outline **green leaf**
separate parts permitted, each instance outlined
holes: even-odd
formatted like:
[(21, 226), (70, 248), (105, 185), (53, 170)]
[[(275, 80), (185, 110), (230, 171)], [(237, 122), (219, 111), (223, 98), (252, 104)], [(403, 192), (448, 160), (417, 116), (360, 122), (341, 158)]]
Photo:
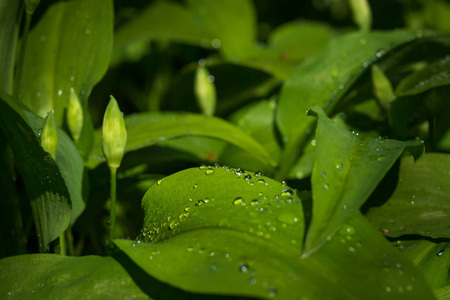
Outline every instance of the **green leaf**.
[[(289, 251), (274, 241), (229, 228), (209, 227), (207, 221), (201, 226), (157, 243), (146, 243), (139, 241), (115, 240), (115, 245), (150, 276), (144, 282), (161, 281), (179, 289), (177, 298), (186, 298), (186, 293), (194, 298), (200, 294), (231, 295), (245, 297), (292, 299), (371, 299), (433, 299), (433, 295), (423, 276), (414, 267), (409, 260), (404, 258), (360, 214), (356, 214), (322, 249), (305, 259), (300, 258), (297, 251)], [(276, 230), (286, 233), (286, 228), (278, 225)], [(217, 218), (223, 212), (216, 210)], [(159, 188), (162, 189), (167, 182), (163, 182)], [(124, 258), (116, 258), (122, 262)]]
[(359, 209), (394, 163), (404, 151), (408, 151), (417, 159), (422, 153), (424, 149), (423, 145), (420, 141), (408, 142), (378, 138), (374, 139), (359, 139), (356, 133), (352, 133), (336, 124), (336, 122), (328, 118), (320, 107), (314, 107), (309, 113), (318, 117), (318, 123), (316, 131), (316, 159), (311, 179), (313, 198), (312, 222), (306, 239), (305, 252), (308, 255), (319, 247), (335, 234), (340, 225)]
[(12, 0), (6, 0), (0, 2), (0, 45), (2, 45), (0, 48), (0, 88), (8, 93), (12, 93), (15, 57), (18, 37), (19, 33), (20, 17), (23, 12), (20, 1)]
[(22, 117), (0, 98), (0, 128), (13, 151), (18, 169), (24, 181), (30, 201), (34, 219), (38, 235), (39, 244), (41, 251), (46, 248), (49, 243), (55, 239), (66, 229), (69, 224), (71, 212), (71, 203), (69, 193), (59, 169), (49, 154), (45, 153), (41, 147), (35, 134)]
[(449, 244), (448, 242), (443, 242), (439, 243), (426, 240), (407, 240), (403, 241), (397, 241), (393, 244), (400, 249), (402, 254), (413, 262), (424, 275), (432, 289), (434, 290), (445, 287), (450, 284), (449, 272), (450, 252), (448, 248)]
[[(82, 196), (82, 187), (84, 166), (83, 161), (74, 143), (66, 133), (62, 129), (58, 128), (58, 145), (56, 151), (56, 155), (55, 162), (59, 169), (69, 192), (72, 205), (70, 224), (72, 226), (80, 215), (81, 215), (85, 208), (85, 203)], [(28, 121), (35, 134), (38, 134), (39, 130), (43, 127), (44, 119), (26, 110), (24, 112)]]
[(30, 254), (0, 259), (0, 295), (7, 298), (16, 299), (30, 299), (34, 298), (49, 299), (123, 299), (127, 298), (138, 299), (149, 299), (147, 295), (143, 293), (124, 269), (113, 259), (109, 257), (90, 256), (80, 257), (69, 257), (52, 254)]
[[(284, 178), (295, 161), (304, 144), (309, 139), (310, 129), (315, 120), (305, 118), (305, 114), (307, 110), (316, 105), (322, 106), (327, 113), (332, 111), (352, 85), (373, 63), (390, 54), (391, 50), (402, 44), (408, 49), (412, 49), (414, 45), (418, 45), (427, 38), (418, 37), (413, 32), (400, 30), (388, 32), (351, 33), (331, 40), (323, 52), (309, 57), (299, 66), (285, 83), (281, 92), (277, 112), (277, 123), (285, 143), (285, 149), (281, 159), (282, 164), (277, 178)], [(388, 62), (391, 65), (399, 64), (402, 60), (397, 57)], [(394, 54), (399, 53), (405, 54), (399, 51), (394, 51)]]
[(349, 0), (349, 3), (352, 10), (353, 18), (354, 21), (362, 31), (368, 31), (371, 29), (372, 23), (372, 15), (371, 11), (370, 6), (367, 0)]
[[(200, 115), (184, 113), (142, 113), (125, 117), (125, 123), (128, 134), (128, 138), (125, 152), (133, 151), (150, 146), (158, 142), (188, 135), (209, 137), (225, 141), (241, 148), (251, 153), (265, 164), (272, 165), (275, 163), (264, 148), (252, 138), (247, 135), (240, 129), (216, 117), (207, 117)], [(94, 148), (86, 164), (88, 167), (92, 168), (104, 161), (101, 148), (101, 133), (97, 130), (95, 138), (95, 143)]]
[(30, 108), (32, 112), (40, 116), (45, 116), (50, 110), (54, 110), (57, 124), (62, 125), (64, 113), (69, 104), (72, 89), (78, 97), (83, 109), (83, 128), (78, 146), (84, 157), (89, 150), (92, 137), (92, 126), (87, 108), (87, 100), (94, 85), (102, 78), (106, 71), (109, 63), (112, 47), (112, 22), (113, 12), (111, 0), (92, 1), (88, 0), (80, 0), (78, 1), (65, 1), (59, 2), (50, 7), (30, 33), (28, 40), (24, 63), (24, 68), (21, 82), (19, 100)]
[[(258, 173), (246, 172), (240, 169), (231, 169), (227, 167), (210, 167), (202, 166), (199, 168), (187, 169), (160, 180), (156, 185), (149, 189), (143, 199), (142, 206), (146, 215), (143, 232), (140, 236), (147, 241), (158, 241), (182, 232), (200, 227), (221, 227), (240, 231), (275, 242), (292, 251), (299, 253), (303, 232), (303, 215), (301, 202), (291, 189)], [(282, 234), (277, 231), (278, 226), (286, 228)], [(153, 213), (158, 211), (157, 216)]]
[(441, 86), (450, 84), (450, 56), (446, 56), (445, 58), (438, 59), (438, 60), (428, 65), (424, 68), (413, 73), (400, 82), (396, 89), (396, 93), (400, 96), (409, 95), (413, 95), (418, 94), (433, 88)]
[(367, 216), (372, 223), (379, 228), (383, 228), (387, 236), (396, 237), (404, 235), (415, 234), (436, 238), (450, 238), (450, 172), (450, 154), (426, 153), (421, 160), (415, 163), (409, 158), (405, 157), (401, 161), (399, 176), (399, 181), (395, 191), (386, 203), (379, 207), (371, 208), (367, 214)]

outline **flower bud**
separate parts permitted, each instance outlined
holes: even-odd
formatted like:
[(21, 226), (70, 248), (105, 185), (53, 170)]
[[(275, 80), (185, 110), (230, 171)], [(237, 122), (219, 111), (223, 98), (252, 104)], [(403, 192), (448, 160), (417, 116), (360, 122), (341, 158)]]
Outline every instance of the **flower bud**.
[(80, 137), (83, 125), (83, 113), (82, 109), (81, 104), (77, 95), (73, 88), (71, 88), (70, 91), (69, 103), (67, 109), (67, 122), (70, 132), (76, 144)]
[(43, 150), (47, 152), (51, 155), (54, 160), (56, 156), (57, 141), (58, 143), (57, 129), (56, 122), (54, 116), (54, 112), (52, 109), (47, 115), (41, 132), (40, 141), (41, 146)]
[(205, 67), (201, 66), (197, 67), (194, 85), (194, 90), (198, 105), (199, 105), (201, 110), (205, 115), (210, 116), (214, 115), (216, 104), (216, 89), (214, 83), (214, 76), (210, 75), (208, 71)]
[(127, 140), (127, 132), (125, 126), (124, 119), (120, 110), (118, 106), (117, 102), (112, 95), (104, 115), (102, 133), (103, 142), (102, 144), (103, 148), (103, 152), (105, 156), (108, 166), (111, 168), (117, 169), (120, 165), (124, 153)]
[(391, 84), (389, 80), (383, 72), (377, 65), (373, 65), (371, 69), (374, 93), (376, 97), (382, 108), (389, 112), (390, 106), (392, 102), (396, 97)]

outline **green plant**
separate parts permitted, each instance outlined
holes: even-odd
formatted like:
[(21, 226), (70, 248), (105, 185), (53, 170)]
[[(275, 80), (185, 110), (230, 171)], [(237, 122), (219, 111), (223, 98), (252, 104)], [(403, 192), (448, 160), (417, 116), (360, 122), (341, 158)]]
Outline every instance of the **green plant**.
[[(26, 19), (20, 30), (24, 7), (19, 1), (5, 0), (0, 5), (0, 184), (3, 195), (0, 202), (0, 296), (14, 298), (130, 298), (179, 299), (192, 298), (367, 299), (449, 299), (449, 275), (450, 151), (449, 110), (446, 97), (449, 91), (450, 45), (449, 25), (443, 21), (450, 11), (445, 1), (390, 1), (404, 10), (404, 29), (370, 30), (378, 21), (367, 1), (334, 1), (330, 10), (337, 16), (346, 13), (361, 29), (335, 27), (314, 21), (290, 21), (272, 30), (257, 30), (256, 2), (240, 0), (216, 0), (156, 1), (134, 14), (120, 1), (102, 0), (78, 0), (53, 2), (25, 1)], [(109, 93), (119, 100), (112, 98), (102, 119)], [(432, 11), (439, 11), (439, 18), (428, 18)], [(372, 2), (374, 13), (380, 6)]]

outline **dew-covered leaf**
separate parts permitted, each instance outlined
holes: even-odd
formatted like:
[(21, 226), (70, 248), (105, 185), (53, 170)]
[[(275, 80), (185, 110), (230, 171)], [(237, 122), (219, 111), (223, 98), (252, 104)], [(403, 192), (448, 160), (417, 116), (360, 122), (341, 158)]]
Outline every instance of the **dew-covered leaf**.
[[(404, 258), (360, 214), (356, 214), (326, 245), (317, 252), (304, 259), (299, 256), (297, 251), (290, 251), (274, 241), (226, 227), (211, 227), (207, 225), (183, 233), (156, 243), (147, 243), (140, 241), (114, 240), (116, 247), (149, 275), (147, 282), (159, 281), (170, 285), (177, 293), (178, 298), (186, 298), (187, 294), (194, 298), (205, 294), (228, 295), (246, 297), (285, 299), (400, 299), (433, 299), (433, 295), (423, 276), (416, 270), (409, 260)], [(285, 232), (286, 228), (281, 227), (277, 229)], [(219, 216), (222, 211), (215, 211)], [(123, 259), (116, 258), (123, 264)]]
[[(85, 209), (85, 203), (82, 197), (82, 186), (84, 165), (81, 157), (75, 145), (68, 135), (62, 130), (58, 128), (58, 143), (56, 153), (55, 162), (59, 169), (69, 192), (72, 204), (71, 219), (70, 224), (72, 225)], [(29, 121), (31, 127), (37, 136), (44, 123), (44, 119), (28, 111), (23, 111)]]
[(335, 121), (328, 118), (320, 107), (314, 107), (309, 113), (318, 117), (318, 123), (316, 131), (316, 158), (311, 179), (313, 198), (312, 220), (306, 241), (305, 252), (309, 253), (322, 245), (327, 239), (335, 234), (338, 227), (359, 209), (394, 163), (405, 150), (410, 153), (417, 159), (421, 155), (424, 149), (422, 141), (408, 142), (379, 138), (370, 138), (362, 139), (358, 137), (357, 133), (352, 133), (338, 125)]
[(149, 189), (143, 199), (142, 206), (145, 213), (144, 228), (141, 236), (144, 241), (160, 241), (183, 232), (205, 227), (236, 230), (274, 242), (289, 250), (299, 254), (304, 230), (302, 206), (300, 199), (295, 195), (293, 190), (269, 178), (263, 176), (259, 173), (247, 172), (243, 170), (216, 166), (203, 166), (199, 168), (187, 169), (165, 178)]
[(450, 284), (449, 270), (450, 260), (450, 255), (449, 242), (436, 242), (425, 240), (399, 240), (392, 243), (401, 250), (401, 254), (406, 258), (413, 262), (425, 277), (432, 289), (434, 290), (445, 287)]
[[(217, 117), (206, 117), (201, 115), (182, 113), (142, 113), (125, 117), (125, 123), (127, 130), (128, 137), (125, 151), (127, 152), (136, 150), (150, 146), (160, 141), (186, 136), (201, 136), (213, 138), (227, 142), (237, 146), (251, 153), (264, 164), (271, 165), (275, 164), (274, 161), (260, 144), (237, 127)], [(95, 132), (95, 142), (94, 147), (86, 166), (93, 167), (104, 161), (101, 148), (101, 131)]]
[(149, 299), (149, 297), (141, 291), (133, 280), (117, 261), (109, 257), (90, 256), (80, 257), (70, 257), (53, 254), (30, 254), (11, 257), (0, 260), (0, 294), (2, 298), (17, 299), (114, 299)]
[(414, 234), (426, 236), (434, 238), (450, 238), (450, 154), (427, 153), (415, 164), (411, 158), (406, 157), (401, 160), (398, 185), (389, 200), (380, 207), (371, 208), (366, 215), (374, 225), (384, 230), (387, 236), (394, 237), (405, 235)]
[(6, 140), (13, 152), (18, 170), (23, 179), (29, 198), (38, 235), (38, 239), (41, 249), (46, 248), (48, 244), (59, 236), (69, 225), (71, 213), (71, 202), (69, 192), (62, 176), (56, 164), (49, 154), (43, 151), (35, 134), (26, 121), (0, 98), (0, 127)]
[(82, 157), (88, 152), (92, 142), (92, 126), (88, 110), (87, 101), (90, 93), (95, 84), (102, 78), (107, 69), (112, 51), (113, 9), (111, 0), (92, 1), (88, 0), (81, 0), (77, 1), (61, 1), (51, 6), (29, 34), (24, 61), (24, 69), (18, 99), (37, 115), (44, 117), (50, 110), (54, 110), (56, 123), (61, 127), (65, 110), (69, 104), (72, 88), (81, 105), (83, 114), (83, 124), (78, 147), (83, 150)]

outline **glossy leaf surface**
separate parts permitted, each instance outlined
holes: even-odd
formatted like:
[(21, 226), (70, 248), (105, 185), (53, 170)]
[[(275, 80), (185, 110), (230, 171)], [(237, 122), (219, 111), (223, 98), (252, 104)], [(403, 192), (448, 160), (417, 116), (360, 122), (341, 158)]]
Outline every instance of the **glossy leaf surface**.
[(411, 158), (406, 157), (401, 160), (398, 185), (389, 200), (381, 206), (370, 209), (367, 216), (372, 223), (378, 227), (386, 230), (386, 235), (392, 237), (398, 237), (404, 235), (416, 234), (436, 238), (450, 238), (450, 161), (450, 155), (446, 154), (431, 153), (427, 153), (415, 164)]
[(424, 149), (423, 145), (420, 141), (408, 142), (378, 138), (374, 139), (360, 139), (356, 134), (338, 126), (336, 122), (328, 118), (320, 107), (311, 108), (310, 114), (318, 117), (318, 123), (316, 131), (316, 158), (311, 179), (313, 198), (313, 205), (312, 220), (306, 242), (306, 253), (313, 251), (336, 233), (337, 228), (359, 209), (394, 163), (404, 151), (408, 151), (417, 159), (422, 153)]
[(122, 299), (126, 298), (137, 299), (149, 299), (149, 297), (140, 290), (120, 264), (110, 257), (89, 256), (81, 257), (67, 257), (54, 254), (29, 254), (7, 258), (0, 260), (0, 283), (0, 294), (2, 298), (19, 299), (94, 299)]
[[(258, 159), (264, 163), (270, 165), (275, 163), (264, 148), (252, 138), (246, 134), (240, 129), (216, 117), (205, 117), (201, 115), (182, 113), (143, 113), (125, 117), (125, 123), (127, 130), (128, 138), (125, 151), (127, 152), (150, 146), (158, 142), (188, 135), (209, 137), (225, 141), (235, 145), (251, 153)], [(100, 132), (96, 131), (95, 144), (87, 165), (92, 168), (104, 161), (101, 148), (101, 141)]]
[[(425, 282), (421, 274), (388, 243), (377, 230), (370, 225), (362, 216), (356, 214), (348, 223), (341, 227), (339, 233), (317, 252), (304, 259), (273, 240), (224, 227), (211, 227), (206, 223), (196, 229), (185, 231), (171, 238), (155, 243), (146, 243), (139, 241), (114, 240), (115, 245), (151, 277), (180, 289), (179, 293), (210, 294), (245, 296), (262, 298), (293, 299), (391, 299), (405, 298), (412, 299), (433, 298), (432, 292)], [(215, 212), (218, 218), (223, 213), (219, 210)], [(285, 231), (281, 226), (278, 230)]]

